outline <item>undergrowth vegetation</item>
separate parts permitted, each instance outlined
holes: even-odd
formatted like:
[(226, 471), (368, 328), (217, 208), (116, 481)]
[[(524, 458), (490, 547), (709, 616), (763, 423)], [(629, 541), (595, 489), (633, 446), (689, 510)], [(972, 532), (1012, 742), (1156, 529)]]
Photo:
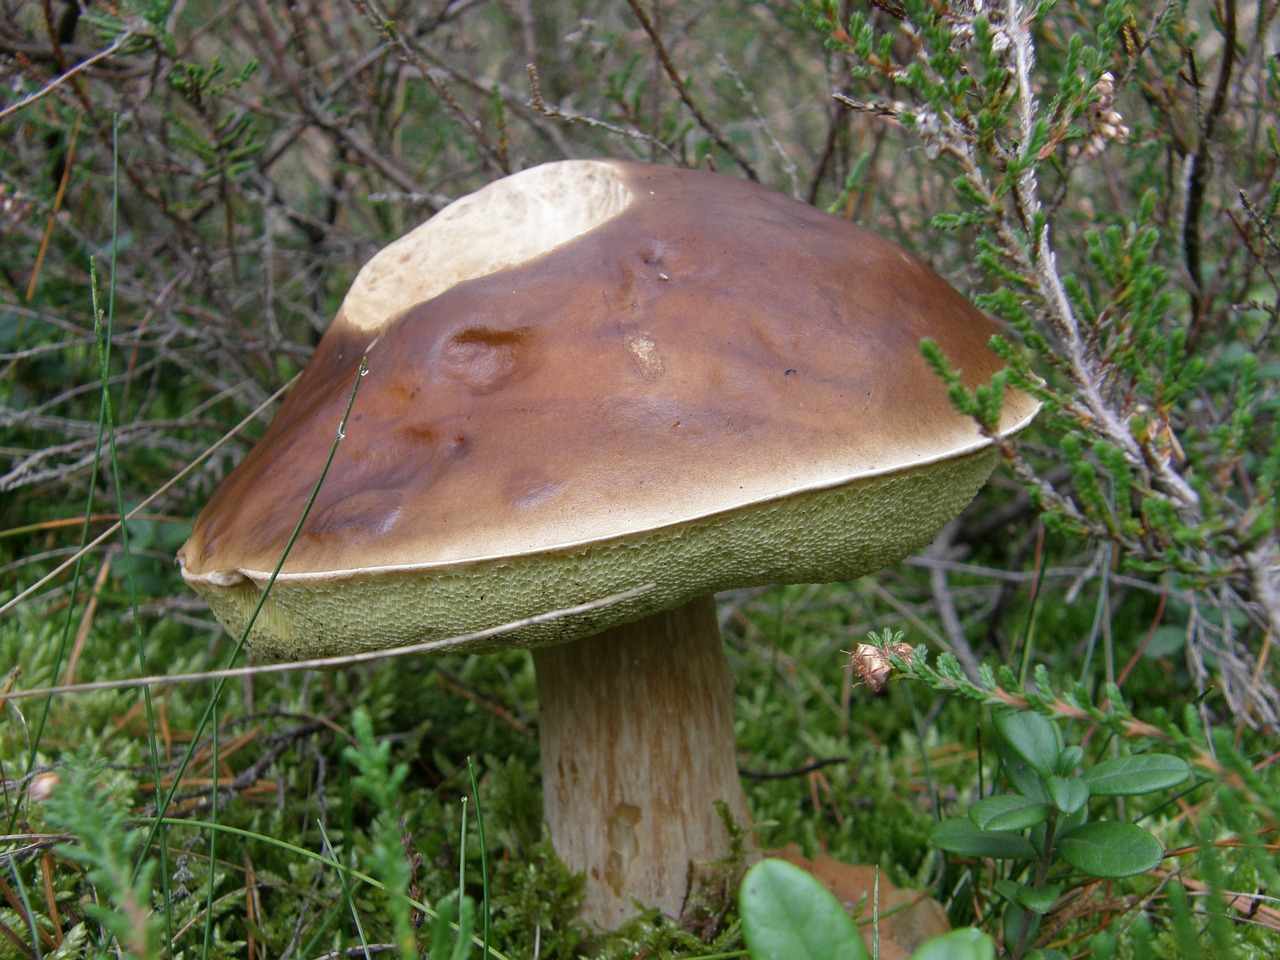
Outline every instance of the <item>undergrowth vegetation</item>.
[[(918, 557), (863, 582), (738, 592), (720, 600), (737, 687), (738, 756), (756, 822), (744, 842), (878, 866), (886, 880), (936, 897), (954, 925), (985, 930), (1006, 956), (1271, 958), (1280, 953), (1280, 695), (1275, 644), (1280, 626), (1280, 7), (1272, 0), (1132, 4), (1114, 0), (830, 0), (408, 3), (0, 0), (0, 664), (6, 673), (0, 734), (5, 834), (0, 864), (0, 955), (181, 957), (481, 956), (517, 958), (747, 956), (735, 901), (709, 901), (684, 928), (650, 913), (603, 940), (573, 924), (581, 882), (559, 864), (540, 822), (536, 694), (528, 656), (412, 658), (312, 672), (205, 674), (254, 664), (185, 588), (172, 560), (197, 509), (261, 432), (364, 260), (450, 201), (502, 175), (558, 158), (621, 155), (745, 176), (878, 230), (918, 254), (1001, 322), (1005, 380), (1039, 396), (1045, 409), (971, 508)], [(1133, 825), (1136, 873), (1056, 844), (1052, 825), (1084, 812), (1091, 822)], [(841, 651), (894, 630), (932, 654), (893, 661), (899, 680), (872, 694)], [(1097, 786), (1126, 757), (1184, 762), (1190, 776), (1116, 796)], [(956, 389), (954, 403), (992, 425), (1000, 392)], [(924, 346), (938, 377), (953, 376), (946, 356)], [(1035, 732), (1040, 747), (1017, 748), (1018, 728)]]

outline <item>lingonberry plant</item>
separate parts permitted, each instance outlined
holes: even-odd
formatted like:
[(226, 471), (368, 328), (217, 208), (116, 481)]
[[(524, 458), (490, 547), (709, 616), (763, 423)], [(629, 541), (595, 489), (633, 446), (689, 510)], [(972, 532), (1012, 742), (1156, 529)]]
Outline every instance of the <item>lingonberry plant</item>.
[[(933, 843), (953, 854), (1014, 862), (1018, 867), (993, 885), (1005, 902), (1002, 928), (1008, 953), (1016, 960), (1026, 955), (1043, 917), (1057, 905), (1071, 877), (1071, 887), (1092, 878), (1113, 879), (1143, 874), (1157, 867), (1163, 856), (1163, 847), (1151, 833), (1132, 822), (1091, 817), (1091, 799), (1155, 794), (1185, 782), (1191, 774), (1188, 764), (1177, 756), (1155, 752), (1121, 756), (1089, 764), (1080, 745), (1065, 745), (1059, 725), (1039, 714), (1007, 708), (997, 711), (992, 719), (999, 734), (997, 752), (1006, 789), (973, 803), (965, 817), (942, 820), (933, 830)], [(1046, 960), (1066, 960), (1066, 953), (1041, 949), (1038, 955)]]

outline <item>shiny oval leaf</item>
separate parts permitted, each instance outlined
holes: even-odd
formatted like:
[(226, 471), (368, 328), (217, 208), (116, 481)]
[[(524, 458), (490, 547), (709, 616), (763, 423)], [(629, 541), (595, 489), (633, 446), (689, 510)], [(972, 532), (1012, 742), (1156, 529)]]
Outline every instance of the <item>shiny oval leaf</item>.
[(968, 811), (968, 818), (982, 830), (1008, 831), (1024, 829), (1046, 821), (1052, 807), (1047, 804), (1016, 794), (1000, 794), (975, 803)]
[(1019, 902), (1021, 906), (1034, 913), (1042, 915), (1048, 914), (1057, 903), (1060, 896), (1060, 885), (1053, 884), (1031, 888), (1024, 888), (1021, 892)]
[(1047, 778), (1046, 785), (1048, 792), (1053, 803), (1062, 813), (1070, 815), (1080, 810), (1087, 802), (1091, 794), (1090, 789), (1086, 782), (1081, 777), (1064, 777), (1055, 775)]
[(1050, 799), (1044, 784), (1044, 778), (1029, 765), (1024, 762), (1007, 756), (1004, 760), (1004, 770), (1011, 785), (1015, 791), (1032, 799), (1048, 803)]
[(911, 955), (911, 960), (995, 960), (996, 954), (995, 946), (990, 936), (974, 928), (962, 928), (931, 939), (920, 945)]
[(1029, 712), (1009, 711), (995, 714), (994, 719), (995, 725), (1004, 741), (1016, 756), (1022, 759), (1044, 778), (1053, 774), (1062, 748), (1061, 734), (1053, 723), (1039, 714)]
[(1179, 757), (1165, 754), (1142, 754), (1103, 761), (1086, 770), (1084, 777), (1093, 796), (1125, 796), (1146, 794), (1177, 785), (1185, 781), (1190, 774), (1190, 766)]
[(1022, 859), (1035, 857), (1036, 850), (1025, 837), (1017, 833), (1007, 833), (983, 830), (966, 818), (954, 818), (936, 823), (931, 832), (932, 843), (942, 849), (965, 856), (984, 857), (995, 859)]
[(1056, 844), (1057, 855), (1067, 864), (1093, 877), (1106, 879), (1126, 877), (1144, 873), (1154, 868), (1162, 859), (1163, 849), (1159, 841), (1146, 830), (1131, 823), (1103, 821), (1086, 824), (1059, 838)]
[(747, 871), (740, 888), (740, 912), (744, 938), (752, 960), (871, 960), (852, 919), (829, 889), (800, 867), (779, 859), (765, 859)]
[(1070, 745), (1063, 749), (1058, 759), (1057, 772), (1064, 777), (1072, 775), (1084, 760), (1084, 752), (1082, 748), (1076, 745)]

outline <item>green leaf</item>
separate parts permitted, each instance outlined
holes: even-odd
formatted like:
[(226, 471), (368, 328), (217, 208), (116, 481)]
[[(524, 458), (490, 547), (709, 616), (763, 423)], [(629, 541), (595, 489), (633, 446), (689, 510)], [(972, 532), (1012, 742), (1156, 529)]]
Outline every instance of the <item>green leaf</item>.
[(1012, 761), (1006, 758), (1004, 768), (1007, 778), (1016, 792), (1031, 799), (1047, 803), (1051, 802), (1043, 777), (1039, 774), (1028, 764), (1018, 761)]
[(1022, 884), (1007, 878), (997, 880), (994, 886), (995, 892), (1010, 902), (1021, 905), (1023, 893), (1027, 888)]
[(1107, 760), (1097, 764), (1083, 774), (1092, 796), (1126, 796), (1146, 794), (1177, 785), (1187, 779), (1190, 774), (1190, 766), (1179, 757), (1165, 754), (1145, 754)]
[(1004, 741), (1016, 756), (1020, 757), (1043, 777), (1052, 776), (1062, 747), (1061, 736), (1056, 726), (1042, 715), (1029, 712), (1008, 711), (995, 714), (994, 720), (996, 727)]
[(740, 909), (744, 936), (750, 957), (755, 960), (871, 960), (853, 921), (832, 893), (822, 884), (801, 868), (782, 860), (766, 859), (752, 867), (743, 878), (740, 891)]
[(912, 954), (911, 960), (995, 960), (996, 954), (994, 942), (988, 935), (974, 928), (962, 928), (931, 939), (920, 945)]
[(453, 903), (449, 898), (445, 898), (436, 904), (436, 917), (431, 926), (432, 944), (428, 956), (433, 957), (437, 956), (444, 957), (450, 952), (452, 925), (455, 915)]
[(450, 960), (466, 960), (472, 954), (472, 935), (475, 925), (475, 903), (471, 897), (464, 895), (461, 899), (458, 920), (458, 934), (450, 954)]
[(1043, 919), (1041, 915), (1027, 910), (1016, 903), (1009, 903), (1005, 910), (1001, 925), (1003, 938), (1006, 946), (1012, 954), (1015, 945), (1021, 938), (1032, 943)]
[(1048, 913), (1058, 901), (1061, 889), (1059, 884), (1031, 887), (1006, 878), (997, 881), (994, 887), (995, 891), (1010, 902), (1034, 914), (1043, 915)]
[(1051, 911), (1059, 899), (1061, 890), (1060, 885), (1055, 884), (1032, 888), (1024, 888), (1021, 893), (1020, 905), (1034, 913), (1045, 915)]
[(1079, 777), (1064, 777), (1055, 775), (1046, 779), (1046, 786), (1053, 803), (1059, 810), (1066, 814), (1072, 814), (1080, 810), (1087, 802), (1091, 794), (1090, 789), (1086, 781)]
[(1049, 805), (1018, 794), (1003, 794), (987, 798), (974, 804), (968, 811), (968, 818), (982, 830), (1006, 831), (1021, 830), (1043, 822), (1047, 819), (1051, 809)]
[(996, 859), (1026, 859), (1036, 856), (1036, 850), (1026, 838), (1018, 834), (982, 830), (967, 818), (954, 818), (942, 821), (934, 826), (931, 832), (931, 841), (941, 849), (966, 856), (985, 857)]
[(1061, 813), (1056, 827), (1058, 835), (1064, 835), (1090, 821), (1089, 808), (1086, 803), (1072, 813)]
[(1060, 754), (1057, 767), (1057, 772), (1064, 777), (1070, 776), (1082, 764), (1084, 757), (1084, 752), (1082, 748), (1076, 745), (1069, 745)]
[(1059, 857), (1072, 867), (1094, 877), (1107, 879), (1131, 876), (1147, 872), (1159, 863), (1163, 855), (1163, 848), (1157, 839), (1141, 827), (1129, 823), (1105, 821), (1087, 824), (1058, 839), (1056, 846)]

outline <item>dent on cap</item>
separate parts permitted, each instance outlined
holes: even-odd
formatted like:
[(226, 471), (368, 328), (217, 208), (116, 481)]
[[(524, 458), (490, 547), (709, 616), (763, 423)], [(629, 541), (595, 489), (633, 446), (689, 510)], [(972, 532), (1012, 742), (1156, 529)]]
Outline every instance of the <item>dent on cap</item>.
[[(365, 351), (369, 369), (330, 472), (277, 585), (348, 581), (366, 571), (426, 578), (509, 562), (536, 568), (540, 557), (586, 554), (708, 521), (729, 522), (802, 493), (808, 496), (898, 474), (928, 474), (932, 467), (979, 453), (990, 470), (990, 441), (950, 406), (944, 386), (919, 356), (919, 340), (933, 336), (970, 387), (987, 381), (1002, 365), (985, 344), (995, 329), (985, 317), (923, 263), (876, 235), (763, 188), (722, 175), (617, 161), (567, 161), (516, 174), (460, 201), (381, 253), (362, 271), (326, 337), (262, 441), (226, 480), (199, 518), (181, 558), (187, 578), (205, 593), (231, 570), (259, 580), (274, 567), (320, 473)], [(528, 612), (586, 599), (580, 584), (541, 584)], [(887, 536), (896, 558), (933, 535), (933, 517)], [(1031, 397), (1009, 394), (1001, 431), (1014, 432), (1035, 413)], [(867, 545), (826, 543), (818, 552), (869, 551)], [(724, 588), (723, 570), (702, 572), (708, 589)], [(755, 578), (789, 579), (773, 566)], [(863, 566), (847, 557), (835, 575)], [(735, 579), (752, 579), (735, 556)], [(981, 479), (959, 494), (958, 511)], [(734, 551), (751, 551), (734, 535)]]

